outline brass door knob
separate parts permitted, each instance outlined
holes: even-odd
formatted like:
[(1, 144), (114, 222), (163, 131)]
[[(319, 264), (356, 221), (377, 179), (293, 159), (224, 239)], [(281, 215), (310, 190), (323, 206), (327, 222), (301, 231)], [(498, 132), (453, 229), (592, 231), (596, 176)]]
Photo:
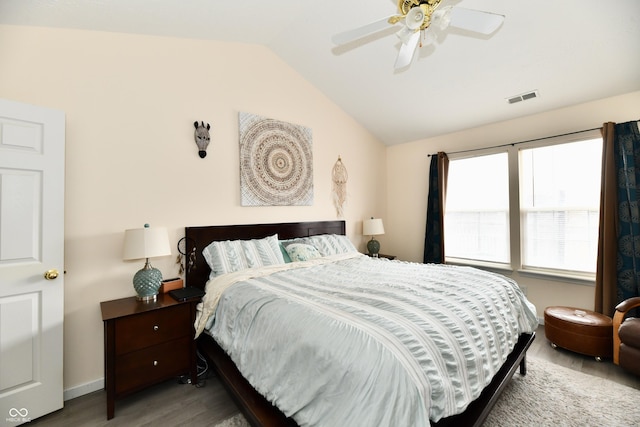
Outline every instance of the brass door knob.
[(57, 269), (53, 269), (46, 271), (44, 274), (44, 278), (47, 280), (52, 280), (56, 279), (59, 275), (59, 273)]

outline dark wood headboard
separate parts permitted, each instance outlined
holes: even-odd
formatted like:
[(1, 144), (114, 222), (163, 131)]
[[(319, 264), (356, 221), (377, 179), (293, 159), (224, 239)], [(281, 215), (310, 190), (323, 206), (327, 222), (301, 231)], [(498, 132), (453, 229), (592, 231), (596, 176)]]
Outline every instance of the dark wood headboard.
[(189, 268), (189, 258), (187, 254), (185, 277), (185, 285), (204, 288), (209, 277), (210, 269), (203, 257), (202, 250), (213, 241), (242, 240), (263, 238), (277, 233), (280, 239), (289, 239), (299, 237), (305, 237), (322, 234), (335, 234), (344, 235), (346, 231), (345, 221), (340, 220), (336, 221), (328, 221), (258, 224), (211, 226), (205, 226), (185, 227), (185, 245), (186, 253), (190, 254), (193, 250), (195, 257), (195, 264)]

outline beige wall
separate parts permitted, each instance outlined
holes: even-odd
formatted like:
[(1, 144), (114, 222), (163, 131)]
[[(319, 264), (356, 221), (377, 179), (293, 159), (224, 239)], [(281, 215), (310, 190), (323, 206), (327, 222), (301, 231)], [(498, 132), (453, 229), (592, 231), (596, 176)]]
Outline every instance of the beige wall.
[[(385, 221), (385, 229), (388, 242), (385, 252), (397, 254), (402, 260), (422, 261), (426, 215), (428, 172), (430, 159), (428, 155), (439, 151), (452, 152), (468, 149), (494, 146), (600, 127), (605, 121), (624, 122), (640, 119), (640, 91), (540, 114), (534, 115), (428, 139), (387, 148), (387, 217)], [(553, 305), (565, 305), (593, 309), (594, 299), (594, 285), (577, 284), (573, 282), (537, 278), (513, 272), (510, 276), (527, 289), (528, 298), (536, 305), (539, 317), (543, 314), (544, 308)]]
[[(152, 260), (167, 278), (177, 276), (175, 246), (186, 225), (197, 225), (337, 219), (331, 196), (331, 168), (340, 155), (349, 172), (348, 197), (345, 213), (347, 232), (355, 244), (364, 249), (361, 233), (362, 218), (386, 215), (385, 147), (352, 119), (265, 47), (249, 45), (69, 30), (0, 26), (0, 97), (63, 110), (66, 114), (65, 287), (64, 388), (70, 390), (94, 389), (103, 377), (103, 333), (99, 302), (134, 295), (130, 279), (143, 263), (121, 261), (123, 230), (148, 223), (169, 228), (174, 256)], [(309, 207), (241, 207), (239, 193), (238, 114), (240, 110), (310, 127), (313, 131), (314, 205)], [(193, 137), (193, 121), (210, 122), (212, 139), (206, 159), (199, 159)]]
[[(180, 239), (185, 225), (194, 225), (336, 219), (331, 199), (330, 171), (339, 154), (349, 170), (348, 199), (346, 209), (347, 233), (362, 250), (361, 220), (370, 215), (384, 217), (386, 234), (380, 237), (384, 253), (393, 253), (405, 260), (420, 261), (423, 253), (429, 154), (509, 143), (600, 126), (605, 121), (624, 121), (640, 119), (640, 92), (474, 129), (387, 148), (266, 48), (249, 45), (80, 31), (0, 26), (0, 97), (64, 110), (67, 123), (65, 226), (65, 390), (94, 389), (103, 376), (103, 338), (99, 301), (134, 295), (130, 279), (142, 263), (121, 261), (122, 230), (147, 223), (169, 227), (173, 245)], [(315, 206), (247, 208), (239, 206), (238, 144), (237, 115), (241, 110), (313, 128)], [(593, 307), (593, 287), (516, 275), (541, 313), (545, 306), (558, 304)], [(194, 120), (210, 122), (212, 139), (206, 159), (199, 159), (193, 137)], [(178, 275), (174, 256), (153, 260), (167, 278)]]

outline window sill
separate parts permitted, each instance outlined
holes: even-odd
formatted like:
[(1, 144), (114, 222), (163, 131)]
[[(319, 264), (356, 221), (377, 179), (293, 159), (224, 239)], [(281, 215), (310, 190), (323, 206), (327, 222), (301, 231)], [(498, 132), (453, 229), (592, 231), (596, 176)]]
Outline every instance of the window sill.
[(595, 286), (595, 276), (591, 274), (585, 274), (538, 269), (513, 269), (509, 264), (488, 262), (455, 258), (446, 259), (446, 264), (462, 266), (468, 266), (487, 270), (506, 275), (510, 275), (515, 272), (522, 276), (526, 276), (539, 279), (559, 281), (586, 286)]
[(450, 265), (467, 266), (479, 268), (484, 269), (488, 269), (494, 271), (506, 273), (512, 273), (513, 270), (509, 264), (503, 263), (481, 261), (456, 258), (450, 258), (445, 260), (445, 263)]
[(550, 279), (586, 286), (595, 286), (595, 276), (591, 275), (576, 273), (572, 274), (571, 272), (562, 272), (543, 270), (523, 269), (519, 269), (518, 273), (523, 276), (527, 276), (542, 279)]

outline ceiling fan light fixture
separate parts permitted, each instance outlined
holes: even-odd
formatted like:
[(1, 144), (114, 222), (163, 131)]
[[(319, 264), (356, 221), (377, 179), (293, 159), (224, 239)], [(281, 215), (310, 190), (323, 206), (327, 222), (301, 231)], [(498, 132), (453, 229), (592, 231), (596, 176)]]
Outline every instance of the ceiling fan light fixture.
[(412, 37), (418, 30), (411, 29), (405, 26), (403, 26), (397, 33), (396, 31), (396, 36), (401, 40), (403, 44), (405, 44), (409, 43), (412, 38)]
[(405, 20), (405, 24), (409, 29), (414, 30), (418, 30), (422, 26), (425, 19), (425, 14), (421, 7), (413, 7), (407, 14)]
[(447, 6), (442, 8), (437, 9), (432, 15), (432, 24), (436, 26), (441, 30), (445, 30), (450, 24), (451, 20), (451, 11), (454, 6)]

